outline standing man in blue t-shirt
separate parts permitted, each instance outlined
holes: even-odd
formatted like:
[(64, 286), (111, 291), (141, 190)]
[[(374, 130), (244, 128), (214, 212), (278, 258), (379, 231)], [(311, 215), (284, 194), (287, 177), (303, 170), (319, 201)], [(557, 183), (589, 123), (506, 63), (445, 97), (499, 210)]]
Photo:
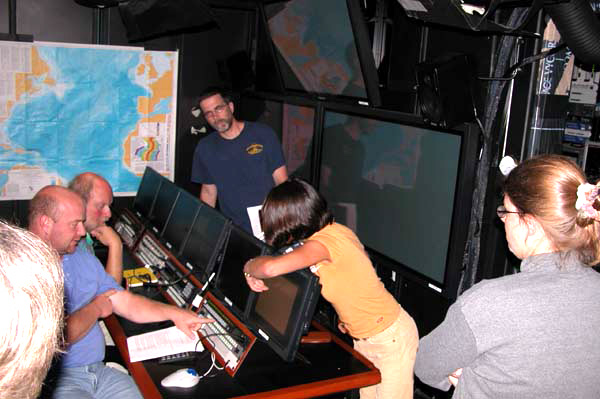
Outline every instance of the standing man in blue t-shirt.
[(271, 188), (287, 180), (287, 171), (280, 143), (272, 129), (265, 125), (258, 123), (238, 120), (233, 116), (234, 105), (229, 98), (216, 89), (208, 89), (199, 98), (199, 106), (206, 120), (215, 131), (210, 134), (199, 142), (194, 153), (191, 180), (196, 183), (201, 183), (200, 199), (214, 208), (218, 198), (221, 211), (236, 224), (251, 232), (251, 227), (247, 208), (260, 205)]

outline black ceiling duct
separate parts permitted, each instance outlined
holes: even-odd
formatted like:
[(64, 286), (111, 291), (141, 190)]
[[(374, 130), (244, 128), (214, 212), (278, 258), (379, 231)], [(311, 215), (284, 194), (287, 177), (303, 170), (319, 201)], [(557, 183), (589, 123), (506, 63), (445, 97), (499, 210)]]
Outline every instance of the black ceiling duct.
[(148, 39), (168, 33), (173, 33), (177, 31), (202, 28), (207, 29), (217, 26), (214, 15), (208, 4), (201, 0), (131, 0), (127, 1), (119, 1), (118, 6), (127, 34), (129, 41), (136, 41)]
[(571, 0), (566, 2), (543, 6), (552, 19), (556, 26), (561, 36), (561, 38), (573, 52), (577, 60), (587, 64), (600, 64), (600, 24), (588, 0)]

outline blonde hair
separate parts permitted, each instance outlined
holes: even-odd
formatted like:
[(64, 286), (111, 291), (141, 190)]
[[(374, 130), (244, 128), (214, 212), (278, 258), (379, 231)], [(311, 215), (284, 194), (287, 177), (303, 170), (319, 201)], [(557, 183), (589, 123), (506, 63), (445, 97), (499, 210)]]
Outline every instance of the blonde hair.
[(504, 192), (519, 211), (534, 216), (538, 221), (555, 247), (562, 252), (575, 252), (584, 264), (592, 265), (600, 261), (600, 247), (598, 243), (598, 223), (576, 209), (577, 191), (580, 184), (586, 183), (586, 179), (580, 168), (569, 159), (558, 155), (542, 155), (526, 160), (511, 171), (504, 184)]
[(7, 399), (27, 399), (37, 397), (53, 356), (63, 348), (63, 273), (59, 254), (34, 234), (0, 220), (0, 302), (5, 304), (0, 323), (0, 397)]

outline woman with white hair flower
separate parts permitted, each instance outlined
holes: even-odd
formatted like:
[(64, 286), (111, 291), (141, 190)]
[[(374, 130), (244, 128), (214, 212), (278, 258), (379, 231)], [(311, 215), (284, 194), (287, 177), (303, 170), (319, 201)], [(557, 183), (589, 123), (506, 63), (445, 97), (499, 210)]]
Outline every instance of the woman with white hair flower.
[(415, 368), (416, 375), (425, 383), (446, 390), (455, 385), (454, 398), (600, 398), (600, 333), (600, 275), (590, 267), (600, 260), (599, 187), (588, 183), (582, 171), (570, 160), (556, 155), (543, 155), (525, 161), (510, 172), (505, 182), (503, 205), (498, 207), (497, 214), (504, 224), (509, 250), (522, 261), (519, 273), (481, 282), (462, 294), (450, 308), (443, 323), (420, 341)]

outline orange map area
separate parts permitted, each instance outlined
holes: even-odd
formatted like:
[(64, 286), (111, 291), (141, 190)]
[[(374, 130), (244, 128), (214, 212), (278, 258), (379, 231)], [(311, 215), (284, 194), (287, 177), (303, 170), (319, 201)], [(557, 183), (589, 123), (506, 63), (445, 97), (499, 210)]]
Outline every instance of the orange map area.
[[(14, 73), (15, 85), (15, 96), (16, 102), (12, 101), (7, 101), (6, 114), (4, 117), (0, 116), (0, 123), (5, 122), (12, 110), (15, 104), (23, 99), (23, 97), (34, 94), (40, 91), (40, 87), (34, 85), (36, 80), (42, 77), (45, 79), (41, 83), (51, 86), (55, 85), (55, 81), (50, 75), (50, 68), (45, 61), (42, 60), (36, 48), (32, 45), (31, 50), (32, 73), (18, 72)], [(22, 148), (16, 148), (4, 143), (0, 143), (0, 148), (20, 154), (26, 153), (26, 150)], [(16, 166), (11, 169), (28, 169), (25, 167), (18, 167)]]
[[(147, 54), (144, 58), (144, 63), (139, 66), (136, 72), (138, 76), (145, 76), (150, 82), (149, 87), (152, 93), (152, 97), (138, 97), (138, 112), (143, 115), (150, 115), (153, 111), (155, 106), (163, 100), (173, 96), (173, 84), (174, 57), (170, 62), (171, 68), (161, 76), (159, 77), (157, 72), (152, 62), (152, 54)], [(139, 135), (139, 125), (142, 123), (154, 122), (153, 123), (161, 122), (163, 123), (167, 121), (167, 116), (163, 114), (150, 117), (141, 118), (138, 122), (134, 130), (129, 133), (123, 144), (125, 151), (124, 161), (126, 165), (131, 166), (131, 142), (132, 138)]]

